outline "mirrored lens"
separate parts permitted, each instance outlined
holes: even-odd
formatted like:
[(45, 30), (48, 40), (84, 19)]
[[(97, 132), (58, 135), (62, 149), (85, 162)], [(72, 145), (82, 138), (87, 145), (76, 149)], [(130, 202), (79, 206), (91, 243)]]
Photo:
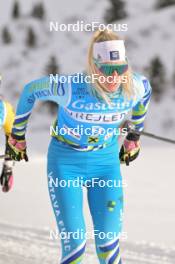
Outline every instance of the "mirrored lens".
[(108, 76), (108, 75), (112, 75), (115, 70), (118, 74), (118, 75), (122, 75), (124, 73), (128, 70), (128, 64), (116, 65), (116, 64), (114, 65), (106, 64), (102, 64), (97, 66), (102, 73)]

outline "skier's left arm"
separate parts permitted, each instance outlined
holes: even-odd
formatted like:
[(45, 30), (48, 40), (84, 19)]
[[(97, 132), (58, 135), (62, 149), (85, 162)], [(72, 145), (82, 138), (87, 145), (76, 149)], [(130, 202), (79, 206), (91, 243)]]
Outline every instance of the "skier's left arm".
[(125, 139), (120, 151), (120, 162), (125, 162), (128, 166), (130, 162), (134, 160), (138, 157), (140, 150), (140, 133), (144, 128), (144, 123), (148, 108), (151, 96), (151, 89), (152, 91), (149, 81), (145, 78), (140, 78), (142, 79), (138, 82), (139, 84), (139, 88), (138, 95), (136, 99), (136, 103), (134, 105), (132, 109), (132, 115), (130, 121), (133, 127), (132, 131), (129, 131)]
[(142, 78), (140, 86), (140, 90), (141, 98), (137, 100), (135, 105), (134, 106), (132, 110), (132, 114), (131, 121), (137, 131), (142, 131), (144, 128), (144, 123), (148, 108), (150, 102), (151, 94), (151, 90), (152, 92), (151, 86), (149, 82), (146, 78)]

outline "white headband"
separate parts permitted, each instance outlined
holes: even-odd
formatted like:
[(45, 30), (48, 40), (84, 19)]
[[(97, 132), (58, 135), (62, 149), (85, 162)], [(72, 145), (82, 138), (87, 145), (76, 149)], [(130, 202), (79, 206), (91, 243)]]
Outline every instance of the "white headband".
[(110, 41), (98, 42), (94, 43), (93, 48), (93, 57), (100, 63), (108, 62), (113, 61), (124, 61), (126, 60), (125, 51), (124, 41), (122, 40), (112, 40)]

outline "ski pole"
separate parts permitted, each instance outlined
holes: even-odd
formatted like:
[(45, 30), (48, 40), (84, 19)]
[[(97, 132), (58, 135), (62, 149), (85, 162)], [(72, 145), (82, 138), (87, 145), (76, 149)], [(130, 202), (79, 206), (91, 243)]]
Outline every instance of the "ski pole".
[[(145, 131), (139, 131), (139, 134), (145, 136), (155, 139), (163, 141), (168, 143), (175, 144), (175, 140), (159, 136)], [(127, 120), (123, 123), (122, 128), (127, 128), (128, 133), (129, 131), (133, 131), (134, 133), (135, 129), (135, 128), (131, 121)]]
[(7, 157), (7, 155), (0, 155), (0, 159), (3, 159)]
[(155, 135), (151, 133), (143, 131), (141, 131), (140, 134), (144, 136), (145, 136), (159, 140), (170, 143), (175, 144), (175, 140), (169, 139), (170, 138), (166, 138), (159, 136)]

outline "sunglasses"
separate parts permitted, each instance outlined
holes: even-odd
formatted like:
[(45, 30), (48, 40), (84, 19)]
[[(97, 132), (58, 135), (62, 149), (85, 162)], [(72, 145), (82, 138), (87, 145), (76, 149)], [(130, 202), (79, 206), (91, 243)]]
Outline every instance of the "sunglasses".
[(117, 75), (121, 75), (125, 73), (128, 69), (128, 64), (112, 64), (96, 63), (95, 61), (95, 64), (100, 71), (107, 76), (112, 75), (115, 71), (119, 74)]

